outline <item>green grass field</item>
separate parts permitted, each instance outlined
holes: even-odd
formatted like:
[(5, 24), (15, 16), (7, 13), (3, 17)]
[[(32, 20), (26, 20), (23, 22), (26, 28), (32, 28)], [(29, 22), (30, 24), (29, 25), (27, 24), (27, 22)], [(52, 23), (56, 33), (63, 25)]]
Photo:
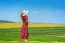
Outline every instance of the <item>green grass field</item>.
[[(31, 27), (33, 28), (29, 27), (29, 37), (28, 41), (29, 39), (28, 43), (45, 43), (43, 42), (47, 43), (51, 43), (55, 42), (56, 43), (61, 43), (59, 42), (64, 43), (65, 43), (65, 27)], [(21, 41), (20, 40), (20, 28), (8, 28), (4, 29), (0, 28), (0, 43), (26, 43)]]

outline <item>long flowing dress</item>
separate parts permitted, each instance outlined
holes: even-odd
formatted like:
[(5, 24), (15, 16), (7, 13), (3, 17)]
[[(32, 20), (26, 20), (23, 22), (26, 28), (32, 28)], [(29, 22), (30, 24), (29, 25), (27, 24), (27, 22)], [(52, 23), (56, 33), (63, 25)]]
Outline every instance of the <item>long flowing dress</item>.
[(21, 14), (22, 22), (22, 26), (20, 34), (21, 39), (28, 39), (28, 16), (27, 15), (23, 16)]

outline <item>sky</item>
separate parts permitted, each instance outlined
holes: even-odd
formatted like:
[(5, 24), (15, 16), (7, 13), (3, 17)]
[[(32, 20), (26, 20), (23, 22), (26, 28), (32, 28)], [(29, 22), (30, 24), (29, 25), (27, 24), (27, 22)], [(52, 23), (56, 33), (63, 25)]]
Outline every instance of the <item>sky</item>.
[(20, 16), (23, 9), (30, 11), (29, 12), (27, 15), (28, 15), (29, 21), (29, 22), (36, 23), (54, 23), (65, 24), (65, 0), (0, 0), (0, 20), (5, 20), (17, 22), (21, 22), (22, 20)]

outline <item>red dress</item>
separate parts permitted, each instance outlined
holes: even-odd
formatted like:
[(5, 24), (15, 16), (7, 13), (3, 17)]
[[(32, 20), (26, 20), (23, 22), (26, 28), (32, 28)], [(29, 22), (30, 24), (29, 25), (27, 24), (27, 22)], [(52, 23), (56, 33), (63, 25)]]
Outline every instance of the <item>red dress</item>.
[(23, 16), (21, 14), (22, 22), (22, 26), (20, 34), (21, 39), (28, 39), (28, 16), (27, 15)]

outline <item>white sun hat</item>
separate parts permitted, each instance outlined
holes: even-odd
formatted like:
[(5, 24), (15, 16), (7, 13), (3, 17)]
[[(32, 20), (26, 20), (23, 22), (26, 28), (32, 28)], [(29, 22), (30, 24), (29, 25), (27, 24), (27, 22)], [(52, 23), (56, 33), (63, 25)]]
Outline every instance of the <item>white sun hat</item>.
[(29, 11), (23, 10), (22, 13), (27, 14), (28, 14)]
[(26, 16), (24, 15), (28, 14), (29, 11), (24, 10), (22, 11), (23, 15), (21, 16)]

